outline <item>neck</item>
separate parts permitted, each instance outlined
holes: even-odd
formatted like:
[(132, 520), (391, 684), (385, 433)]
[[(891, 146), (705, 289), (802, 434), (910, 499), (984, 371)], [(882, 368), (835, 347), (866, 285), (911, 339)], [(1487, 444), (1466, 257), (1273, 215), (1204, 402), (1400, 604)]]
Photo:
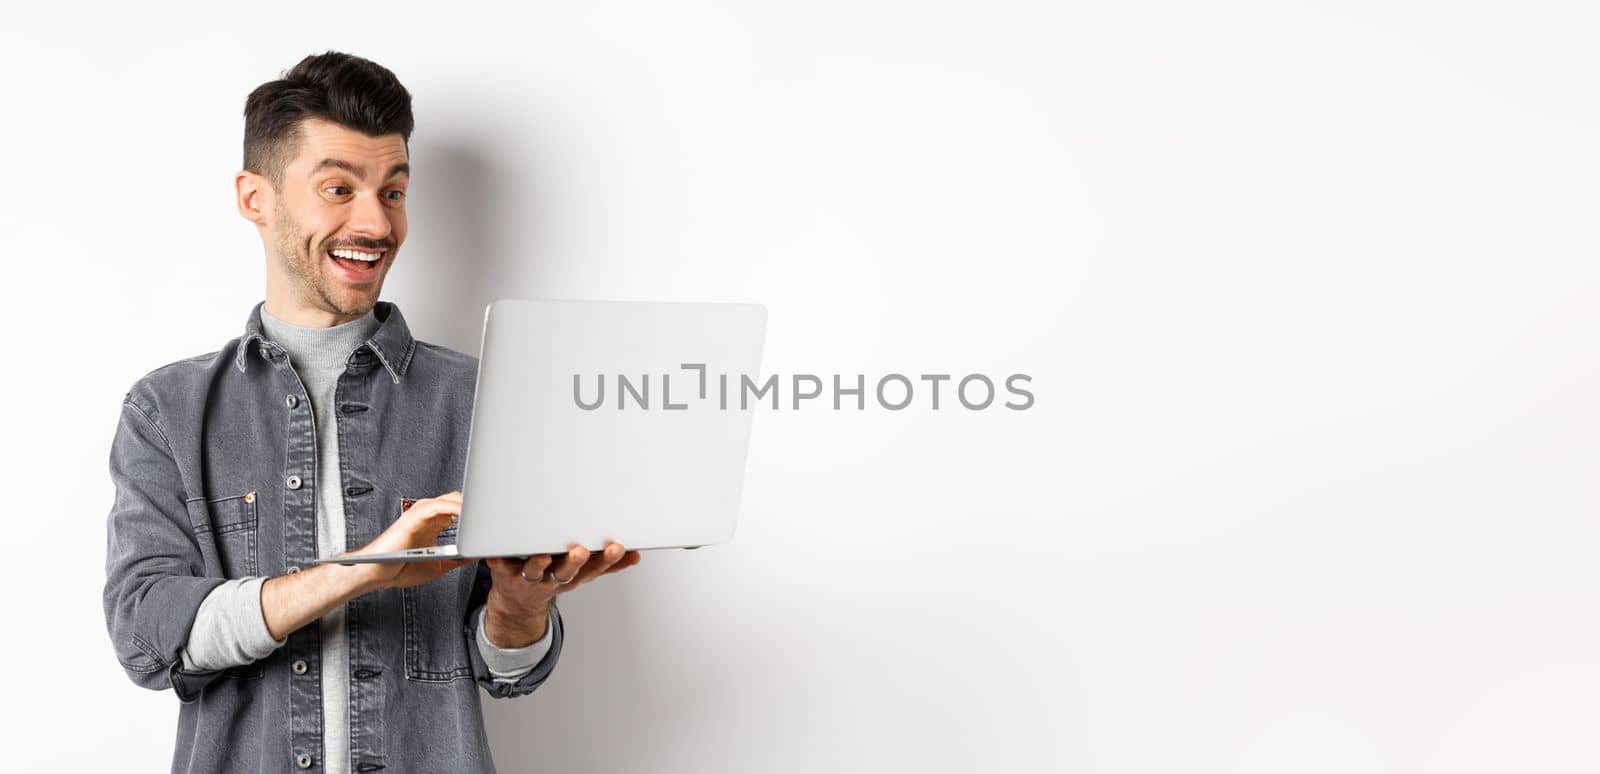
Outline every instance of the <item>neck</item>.
[(345, 315), (313, 307), (275, 304), (269, 299), (263, 306), (264, 311), (281, 321), (307, 328), (328, 328), (358, 319), (368, 314), (371, 310), (365, 310), (358, 314)]
[(375, 333), (381, 325), (372, 310), (346, 323), (330, 326), (307, 326), (281, 319), (263, 306), (261, 317), (263, 332), (268, 339), (283, 347), (296, 367), (342, 371), (349, 355)]

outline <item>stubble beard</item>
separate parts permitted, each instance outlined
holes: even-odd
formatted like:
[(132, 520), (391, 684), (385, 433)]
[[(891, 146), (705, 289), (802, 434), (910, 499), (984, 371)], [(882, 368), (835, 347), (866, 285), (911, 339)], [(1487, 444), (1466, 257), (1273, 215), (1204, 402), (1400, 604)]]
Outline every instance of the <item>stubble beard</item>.
[(352, 318), (364, 315), (373, 305), (365, 302), (364, 298), (357, 299), (355, 308), (342, 306), (332, 295), (329, 280), (323, 269), (321, 256), (311, 256), (310, 247), (300, 226), (291, 216), (280, 212), (275, 250), (281, 264), (295, 281), (305, 298), (325, 311)]

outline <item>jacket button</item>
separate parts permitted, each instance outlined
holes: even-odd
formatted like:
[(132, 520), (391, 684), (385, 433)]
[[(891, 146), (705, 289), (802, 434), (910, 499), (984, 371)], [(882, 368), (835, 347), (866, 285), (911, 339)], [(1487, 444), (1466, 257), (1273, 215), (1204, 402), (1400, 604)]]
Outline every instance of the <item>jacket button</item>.
[(296, 490), (300, 488), (302, 482), (299, 476), (295, 475), (290, 475), (286, 481), (286, 486), (292, 490)]
[(296, 407), (299, 401), (297, 396), (290, 394), (286, 396), (285, 402), (287, 406), (292, 409)]
[(297, 566), (291, 566), (287, 568), (287, 574), (291, 575), (299, 573), (301, 570), (301, 568)]
[(301, 753), (295, 757), (295, 763), (298, 768), (307, 769), (311, 767), (313, 762), (311, 756), (305, 753)]
[(244, 494), (243, 501), (246, 503), (254, 503), (256, 493), (253, 491)]
[(308, 670), (308, 664), (304, 659), (292, 661), (291, 670), (297, 675), (304, 675)]

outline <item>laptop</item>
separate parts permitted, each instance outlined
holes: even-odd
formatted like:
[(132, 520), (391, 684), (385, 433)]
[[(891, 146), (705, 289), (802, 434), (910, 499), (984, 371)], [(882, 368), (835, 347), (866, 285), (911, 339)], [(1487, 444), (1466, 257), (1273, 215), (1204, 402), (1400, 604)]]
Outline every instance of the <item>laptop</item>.
[(751, 304), (520, 300), (492, 301), (486, 312), (456, 543), (404, 551), (319, 559), (317, 563), (357, 564), (565, 553), (573, 542), (597, 552), (612, 540), (631, 550), (698, 547), (730, 540), (735, 530), (756, 400), (741, 401), (745, 379), (757, 390), (766, 319), (765, 307)]

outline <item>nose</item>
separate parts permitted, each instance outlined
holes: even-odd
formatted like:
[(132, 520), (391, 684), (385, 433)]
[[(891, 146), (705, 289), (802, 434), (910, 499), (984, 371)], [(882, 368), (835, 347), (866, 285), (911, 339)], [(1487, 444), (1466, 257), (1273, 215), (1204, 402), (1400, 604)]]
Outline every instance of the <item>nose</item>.
[(348, 226), (351, 233), (370, 239), (379, 240), (388, 238), (393, 228), (386, 209), (376, 196), (357, 196), (353, 202), (350, 220)]

